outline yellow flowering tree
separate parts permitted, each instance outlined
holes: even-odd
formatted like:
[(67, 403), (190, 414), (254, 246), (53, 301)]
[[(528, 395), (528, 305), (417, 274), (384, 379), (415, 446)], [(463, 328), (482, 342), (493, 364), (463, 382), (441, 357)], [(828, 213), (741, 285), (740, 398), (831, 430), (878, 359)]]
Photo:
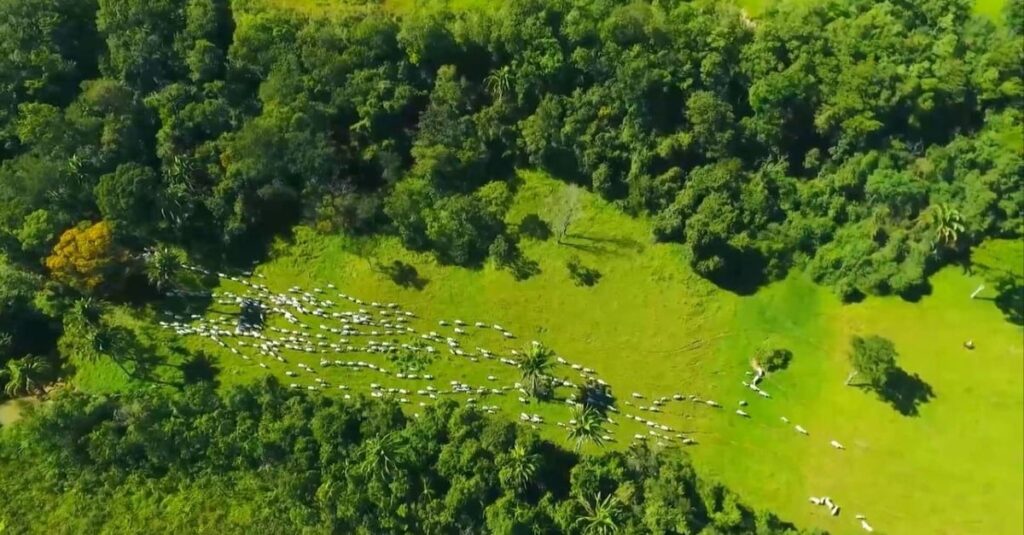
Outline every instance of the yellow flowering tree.
[(45, 261), (46, 266), (56, 280), (82, 290), (91, 291), (104, 282), (105, 276), (117, 263), (120, 256), (114, 243), (111, 225), (106, 221), (102, 221), (86, 226), (82, 225), (70, 228), (62, 234), (52, 253)]

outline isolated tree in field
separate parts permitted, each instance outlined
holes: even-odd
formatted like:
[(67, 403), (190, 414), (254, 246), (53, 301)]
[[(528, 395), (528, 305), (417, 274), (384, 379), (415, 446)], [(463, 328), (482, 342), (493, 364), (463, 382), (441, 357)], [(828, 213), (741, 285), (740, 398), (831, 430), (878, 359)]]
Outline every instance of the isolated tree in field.
[(505, 487), (513, 489), (517, 492), (522, 492), (535, 480), (541, 457), (520, 444), (518, 444), (499, 460), (500, 467), (499, 476), (500, 481)]
[(890, 340), (876, 335), (865, 337), (856, 336), (852, 339), (850, 356), (850, 360), (853, 370), (847, 378), (846, 382), (848, 386), (855, 377), (861, 377), (862, 383), (867, 384), (876, 389), (883, 387), (888, 376), (896, 367), (896, 358), (897, 354), (894, 345)]
[(563, 188), (559, 196), (556, 197), (555, 201), (553, 221), (552, 225), (559, 243), (566, 237), (571, 226), (579, 217), (581, 210), (581, 204), (582, 188), (574, 184), (570, 184)]
[(108, 273), (116, 264), (118, 256), (113, 240), (113, 233), (109, 223), (102, 221), (86, 227), (74, 227), (64, 232), (45, 263), (55, 279), (76, 288), (89, 291), (93, 290), (104, 282)]
[(170, 288), (176, 284), (184, 262), (182, 254), (177, 250), (167, 246), (160, 246), (147, 254), (145, 260), (145, 271), (147, 278), (152, 285), (160, 291)]
[(605, 431), (602, 426), (603, 416), (597, 410), (589, 408), (577, 408), (574, 412), (573, 417), (570, 421), (568, 429), (568, 436), (574, 443), (574, 450), (579, 451), (585, 443), (591, 443), (601, 446), (604, 442), (604, 437)]
[(553, 352), (545, 346), (541, 345), (532, 345), (525, 351), (525, 355), (518, 362), (524, 384), (529, 394), (538, 399), (545, 399), (551, 395), (549, 372), (552, 366), (551, 359)]
[(40, 356), (29, 355), (22, 358), (9, 360), (5, 369), (0, 370), (0, 380), (5, 381), (4, 392), (10, 397), (37, 392), (41, 390), (42, 382), (51, 370), (49, 363)]

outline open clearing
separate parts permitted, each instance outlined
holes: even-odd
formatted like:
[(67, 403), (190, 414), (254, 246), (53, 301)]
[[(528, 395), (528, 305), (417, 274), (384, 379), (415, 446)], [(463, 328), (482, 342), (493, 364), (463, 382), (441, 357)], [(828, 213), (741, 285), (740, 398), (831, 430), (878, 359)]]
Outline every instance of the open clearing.
[[(499, 323), (518, 337), (508, 341), (492, 330), (471, 331), (462, 347), (484, 346), (504, 356), (537, 338), (571, 361), (592, 368), (613, 386), (622, 413), (640, 413), (629, 394), (640, 392), (648, 398), (681, 393), (721, 402), (721, 409), (685, 402), (670, 402), (661, 414), (647, 416), (695, 438), (699, 444), (686, 448), (700, 469), (738, 491), (754, 505), (769, 508), (800, 525), (821, 527), (836, 533), (858, 533), (853, 514), (865, 513), (877, 529), (891, 533), (1014, 533), (1024, 531), (1024, 372), (1022, 330), (994, 304), (995, 290), (989, 287), (972, 301), (968, 295), (999, 266), (1011, 266), (1018, 281), (1023, 246), (1018, 242), (994, 242), (979, 250), (973, 275), (951, 266), (932, 277), (933, 292), (914, 304), (897, 298), (870, 298), (859, 304), (843, 305), (830, 293), (797, 274), (745, 298), (724, 292), (689, 272), (681, 245), (652, 244), (646, 222), (623, 215), (609, 204), (587, 195), (580, 218), (571, 227), (566, 242), (524, 240), (523, 253), (540, 264), (540, 274), (522, 282), (490, 266), (477, 270), (439, 266), (431, 256), (407, 251), (391, 238), (375, 243), (320, 236), (299, 228), (292, 243), (278, 245), (272, 260), (256, 269), (262, 283), (279, 293), (294, 285), (307, 289), (330, 285), (367, 301), (394, 302), (418, 314), (421, 330), (451, 330), (437, 326), (438, 319)], [(908, 378), (902, 397), (892, 404), (844, 383), (848, 370), (846, 350), (852, 334), (878, 334), (894, 340)], [(167, 329), (140, 329), (148, 342), (172, 349), (178, 341), (217, 357), (221, 385), (251, 381), (270, 373), (289, 383), (283, 372), (295, 366), (266, 359), (267, 370), (196, 337), (178, 339)], [(517, 370), (494, 361), (472, 362), (445, 354), (427, 367), (439, 388), (453, 380), (493, 388), (517, 381)], [(526, 172), (508, 221), (514, 222), (533, 212), (547, 218), (562, 184), (537, 173)], [(794, 351), (790, 368), (769, 376), (761, 386), (773, 396), (764, 400), (743, 386), (753, 349), (764, 343)], [(561, 403), (521, 405), (515, 392), (478, 401), (512, 415), (537, 413), (545, 419), (541, 432), (562, 441), (566, 433), (551, 423), (568, 419), (568, 409)], [(334, 367), (322, 377), (365, 394), (370, 382), (416, 390), (423, 384), (381, 379), (369, 372)], [(77, 386), (89, 390), (115, 390), (127, 386), (115, 365), (81, 365)], [(423, 281), (422, 289), (399, 287), (378, 269), (395, 259), (414, 265)], [(577, 287), (570, 281), (564, 262), (574, 255), (603, 274), (596, 287)], [(619, 418), (619, 426), (609, 426), (621, 448), (645, 427)], [(807, 496), (831, 496), (844, 510), (837, 519), (808, 503)], [(733, 414), (740, 399), (748, 402), (749, 420)], [(239, 292), (241, 284), (224, 280), (218, 290)], [(310, 355), (295, 358), (314, 366), (321, 357)], [(208, 318), (230, 310), (214, 304)], [(125, 324), (151, 325), (124, 314)], [(830, 448), (830, 439), (844, 443), (846, 451)], [(558, 374), (571, 379), (577, 374), (562, 366)], [(810, 436), (795, 433), (793, 424), (805, 426)], [(977, 343), (973, 352), (961, 346), (969, 338)]]

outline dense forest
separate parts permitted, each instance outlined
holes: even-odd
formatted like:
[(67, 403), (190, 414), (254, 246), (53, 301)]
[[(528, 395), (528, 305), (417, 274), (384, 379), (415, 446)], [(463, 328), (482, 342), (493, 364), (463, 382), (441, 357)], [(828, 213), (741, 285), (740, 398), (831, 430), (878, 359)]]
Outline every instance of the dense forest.
[(751, 511), (723, 486), (700, 479), (682, 455), (658, 455), (646, 447), (581, 458), (541, 439), (526, 427), (448, 402), (430, 408), (417, 418), (406, 418), (396, 402), (361, 399), (350, 402), (288, 390), (271, 379), (264, 384), (232, 389), (220, 395), (201, 385), (178, 395), (159, 390), (110, 398), (71, 394), (61, 397), (44, 413), (0, 437), (0, 515), (11, 532), (125, 533), (129, 532), (390, 533), (626, 533), (793, 534), (798, 531), (767, 513)]
[(0, 9), (0, 89), (0, 323), (4, 357), (52, 351), (62, 315), (76, 298), (145, 299), (151, 286), (142, 275), (154, 257), (166, 269), (183, 254), (208, 265), (258, 258), (269, 240), (303, 221), (324, 232), (395, 233), (409, 248), (434, 251), (441, 261), (475, 267), (491, 253), (514, 256), (520, 228), (504, 219), (516, 183), (514, 169), (533, 166), (593, 190), (630, 213), (654, 219), (654, 240), (681, 241), (694, 270), (727, 288), (744, 292), (797, 266), (849, 299), (882, 292), (914, 296), (927, 291), (927, 275), (945, 263), (962, 260), (972, 245), (987, 237), (1021, 235), (1024, 192), (1021, 188), (1022, 1), (1010, 1), (1002, 25), (974, 14), (967, 0), (894, 1), (831, 0), (770, 9), (754, 21), (726, 3), (514, 0), (488, 11), (415, 10), (398, 17), (371, 1), (333, 17), (315, 17), (225, 0), (1, 0)]

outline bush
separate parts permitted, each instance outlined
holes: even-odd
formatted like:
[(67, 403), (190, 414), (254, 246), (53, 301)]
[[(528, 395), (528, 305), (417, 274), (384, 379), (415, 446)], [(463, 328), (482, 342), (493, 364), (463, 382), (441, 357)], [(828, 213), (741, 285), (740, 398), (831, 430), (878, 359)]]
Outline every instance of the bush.
[(778, 349), (760, 348), (756, 353), (755, 358), (759, 365), (767, 371), (772, 372), (782, 370), (787, 368), (792, 358), (792, 352), (787, 349)]
[(513, 265), (520, 258), (520, 252), (516, 242), (512, 237), (505, 235), (498, 235), (489, 247), (489, 255), (494, 261), (499, 268), (506, 268)]
[(602, 275), (598, 270), (583, 265), (578, 257), (573, 256), (566, 264), (570, 277), (577, 286), (593, 286), (599, 281)]

